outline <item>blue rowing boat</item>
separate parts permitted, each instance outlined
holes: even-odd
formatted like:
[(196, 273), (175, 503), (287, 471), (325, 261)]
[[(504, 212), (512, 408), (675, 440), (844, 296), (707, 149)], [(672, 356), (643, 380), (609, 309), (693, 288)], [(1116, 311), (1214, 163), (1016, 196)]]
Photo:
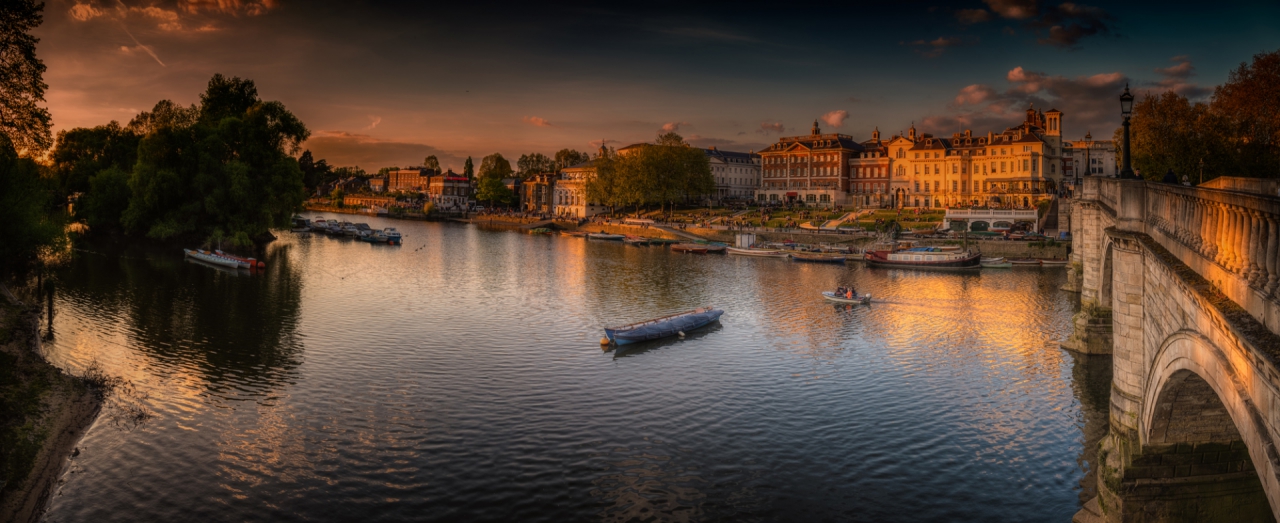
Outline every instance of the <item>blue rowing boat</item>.
[(668, 337), (702, 327), (718, 320), (724, 311), (707, 307), (701, 308), (672, 315), (618, 327), (605, 329), (605, 333), (609, 342), (619, 345), (623, 345)]

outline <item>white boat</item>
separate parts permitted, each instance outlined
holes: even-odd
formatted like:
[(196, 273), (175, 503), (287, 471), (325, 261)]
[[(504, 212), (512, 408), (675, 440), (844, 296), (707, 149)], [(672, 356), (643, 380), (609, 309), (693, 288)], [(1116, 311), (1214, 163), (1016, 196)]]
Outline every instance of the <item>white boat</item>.
[(184, 249), (185, 255), (190, 258), (215, 265), (236, 269), (241, 267), (241, 262), (235, 259), (218, 255), (211, 252), (198, 250)]
[(597, 233), (590, 233), (586, 236), (591, 239), (601, 240), (620, 241), (624, 239), (626, 235), (616, 234), (612, 234), (601, 232)]
[(855, 295), (852, 299), (842, 296), (838, 296), (835, 292), (829, 291), (825, 291), (821, 293), (825, 300), (839, 303), (856, 304), (861, 304), (870, 303), (871, 299), (871, 294), (859, 295)]
[(393, 227), (387, 227), (382, 230), (380, 234), (388, 243), (396, 244), (400, 244), (403, 236)]
[(737, 255), (759, 257), (764, 257), (785, 258), (791, 255), (780, 250), (768, 249), (744, 248), (726, 247), (727, 253)]
[(342, 235), (346, 236), (353, 237), (358, 235), (360, 229), (354, 224), (350, 223), (346, 223), (342, 225), (341, 231)]

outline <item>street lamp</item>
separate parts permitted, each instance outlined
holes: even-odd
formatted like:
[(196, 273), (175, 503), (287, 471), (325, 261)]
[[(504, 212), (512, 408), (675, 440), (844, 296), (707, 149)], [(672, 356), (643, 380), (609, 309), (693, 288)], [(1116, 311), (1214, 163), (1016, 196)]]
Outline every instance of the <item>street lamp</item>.
[(1122, 179), (1131, 179), (1135, 177), (1131, 167), (1130, 142), (1130, 114), (1131, 116), (1134, 97), (1129, 91), (1128, 84), (1120, 97), (1123, 120), (1123, 139), (1122, 162), (1122, 169), (1119, 177)]
[(1202, 157), (1199, 161), (1199, 184), (1203, 184), (1203, 177), (1204, 161)]

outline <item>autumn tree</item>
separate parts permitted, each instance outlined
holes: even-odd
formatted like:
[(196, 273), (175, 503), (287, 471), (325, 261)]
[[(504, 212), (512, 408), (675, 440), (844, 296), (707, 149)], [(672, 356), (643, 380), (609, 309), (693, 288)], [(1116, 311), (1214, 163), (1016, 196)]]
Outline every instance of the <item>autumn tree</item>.
[[(1157, 95), (1147, 95), (1134, 104), (1131, 120), (1131, 162), (1133, 167), (1148, 179), (1158, 180), (1171, 169), (1180, 177), (1184, 174), (1190, 176), (1197, 171), (1200, 160), (1209, 154), (1211, 142), (1218, 139), (1217, 133), (1206, 133), (1208, 107), (1202, 103), (1192, 103), (1186, 98), (1172, 91)], [(1123, 130), (1118, 128), (1116, 136), (1117, 143), (1121, 143)]]
[(51, 143), (51, 117), (48, 110), (38, 105), (44, 101), (44, 93), (48, 86), (43, 81), (42, 77), (47, 68), (36, 55), (36, 45), (40, 40), (29, 34), (42, 23), (44, 3), (31, 0), (6, 0), (0, 7), (0, 134), (7, 136), (11, 146), (20, 154), (29, 156), (38, 154), (48, 149)]
[(1224, 133), (1226, 151), (1235, 153), (1236, 164), (1232, 168), (1240, 175), (1260, 177), (1280, 177), (1280, 50), (1254, 55), (1252, 63), (1241, 63), (1238, 68), (1230, 72), (1227, 81), (1215, 89), (1210, 109), (1220, 132)]

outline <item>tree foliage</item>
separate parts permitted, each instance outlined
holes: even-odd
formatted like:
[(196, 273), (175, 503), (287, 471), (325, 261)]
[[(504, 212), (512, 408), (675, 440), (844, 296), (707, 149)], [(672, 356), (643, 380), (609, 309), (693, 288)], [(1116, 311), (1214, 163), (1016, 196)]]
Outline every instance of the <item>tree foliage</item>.
[(703, 150), (688, 146), (678, 134), (670, 133), (659, 137), (660, 145), (648, 145), (639, 147), (624, 155), (606, 154), (595, 159), (595, 176), (586, 183), (587, 200), (614, 207), (657, 205), (664, 206), (705, 196), (714, 190), (714, 179), (711, 174), (709, 160)]
[(424, 159), (423, 163), (423, 167), (438, 172), (442, 171), (438, 158), (434, 155), (429, 155)]
[(477, 188), (476, 197), (477, 200), (490, 202), (491, 204), (498, 203), (506, 205), (511, 203), (514, 197), (514, 193), (503, 183), (502, 178), (496, 177), (484, 177), (482, 176)]
[(471, 157), (469, 155), (464, 163), (463, 175), (469, 180), (474, 180), (475, 176), (474, 169), (474, 165)]
[(566, 148), (555, 153), (554, 158), (554, 167), (556, 170), (561, 169), (585, 162), (590, 160), (590, 156), (586, 153)]
[(62, 195), (89, 191), (90, 178), (107, 168), (118, 168), (126, 171), (131, 170), (137, 158), (137, 149), (141, 136), (131, 128), (121, 127), (116, 121), (92, 128), (78, 128), (59, 132), (51, 156), (53, 173), (58, 182), (58, 187)]
[(552, 159), (540, 153), (529, 153), (521, 156), (517, 162), (517, 168), (522, 178), (526, 178), (532, 175), (547, 172), (552, 172), (556, 170), (556, 162)]
[[(1159, 179), (1171, 169), (1180, 178), (1184, 175), (1198, 182), (1202, 159), (1205, 180), (1220, 176), (1280, 177), (1280, 51), (1256, 55), (1251, 64), (1243, 64), (1229, 75), (1227, 82), (1217, 87), (1209, 104), (1195, 103), (1172, 91), (1144, 97), (1134, 104), (1131, 120), (1131, 160), (1133, 167), (1148, 179)], [(1123, 128), (1115, 132), (1116, 144), (1121, 143)]]
[(0, 239), (0, 273), (7, 273), (18, 269), (35, 260), (42, 249), (57, 245), (63, 237), (61, 225), (51, 218), (50, 208), (52, 189), (47, 180), (41, 177), (39, 166), (29, 158), (19, 157), (18, 152), (7, 136), (0, 133)]
[(265, 235), (270, 227), (287, 225), (289, 217), (301, 204), (305, 196), (303, 175), (298, 161), (291, 157), (310, 133), (303, 124), (279, 102), (259, 100), (253, 81), (214, 75), (195, 112), (179, 108), (174, 104), (163, 102), (146, 118), (140, 118), (148, 132), (139, 143), (136, 163), (129, 181), (131, 198), (121, 220), (127, 231), (161, 239), (192, 235), (208, 238), (226, 238), (233, 244), (246, 245)]
[(42, 77), (47, 68), (36, 55), (36, 45), (40, 40), (29, 34), (42, 23), (44, 3), (33, 0), (5, 0), (0, 6), (0, 134), (7, 136), (11, 146), (21, 154), (32, 156), (47, 150), (51, 143), (51, 117), (49, 111), (37, 105), (44, 101), (44, 93), (47, 88)]
[(510, 163), (499, 153), (494, 153), (483, 158), (479, 170), (479, 178), (482, 180), (493, 178), (500, 180), (504, 178), (511, 177), (513, 173)]

